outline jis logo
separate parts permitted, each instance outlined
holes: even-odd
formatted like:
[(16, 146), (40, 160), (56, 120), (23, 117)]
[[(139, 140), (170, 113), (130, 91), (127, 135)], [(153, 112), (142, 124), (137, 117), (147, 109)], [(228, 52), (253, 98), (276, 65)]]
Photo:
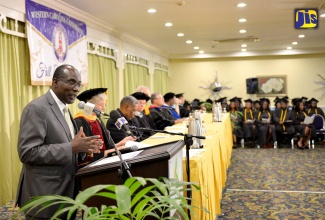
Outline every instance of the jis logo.
[(317, 29), (318, 27), (318, 10), (316, 9), (296, 9), (295, 12), (295, 28), (298, 29)]
[(54, 28), (52, 36), (53, 49), (56, 57), (59, 62), (61, 63), (65, 61), (67, 57), (68, 49), (68, 41), (67, 34), (65, 28), (61, 25), (59, 24)]

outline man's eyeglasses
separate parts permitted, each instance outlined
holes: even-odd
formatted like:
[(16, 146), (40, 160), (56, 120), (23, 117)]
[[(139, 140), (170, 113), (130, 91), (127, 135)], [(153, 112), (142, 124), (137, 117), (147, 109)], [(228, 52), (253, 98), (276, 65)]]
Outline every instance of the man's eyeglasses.
[(71, 87), (72, 88), (73, 88), (77, 86), (80, 88), (82, 87), (82, 83), (80, 82), (78, 82), (74, 80), (67, 80), (60, 78), (56, 79), (59, 81), (61, 81), (65, 83)]

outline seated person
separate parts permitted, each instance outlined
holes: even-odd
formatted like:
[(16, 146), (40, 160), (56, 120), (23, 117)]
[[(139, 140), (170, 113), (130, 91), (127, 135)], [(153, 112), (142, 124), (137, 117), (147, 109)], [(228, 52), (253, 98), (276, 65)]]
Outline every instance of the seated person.
[(261, 108), (261, 104), (260, 100), (255, 100), (253, 103), (253, 111), (256, 115), (257, 114), (259, 113)]
[[(149, 97), (151, 97), (151, 93), (149, 88), (147, 86), (141, 85), (137, 87), (135, 91), (135, 92), (139, 92), (144, 93)], [(150, 113), (150, 111), (147, 105), (146, 107), (145, 105), (144, 110), (145, 115), (149, 115)]]
[[(87, 156), (86, 160), (80, 163), (79, 165), (84, 165), (92, 162), (104, 157), (107, 157), (108, 153), (114, 152), (113, 146), (110, 146), (108, 141), (104, 133), (103, 133), (106, 128), (101, 126), (99, 122), (95, 113), (93, 112), (91, 116), (85, 115), (83, 111), (79, 111), (74, 117), (74, 119), (79, 129), (82, 127), (85, 134), (87, 136), (99, 135), (103, 142), (103, 146), (99, 151)], [(77, 96), (77, 99), (81, 101), (88, 102), (94, 104), (97, 109), (104, 111), (107, 98), (105, 93), (107, 89), (105, 88), (96, 88), (94, 89), (86, 90)], [(126, 142), (126, 141), (135, 139), (132, 137), (126, 137), (115, 145), (121, 150)]]
[[(149, 96), (144, 93), (140, 92), (136, 92), (130, 95), (132, 96), (138, 100), (138, 107), (135, 118), (138, 122), (140, 126), (140, 127), (145, 128), (152, 129), (156, 129), (156, 128), (151, 117), (151, 115), (145, 115), (144, 110), (144, 108), (147, 102), (150, 98)], [(143, 136), (142, 134), (143, 139), (145, 139), (155, 134), (153, 131), (143, 131)]]
[(181, 118), (180, 116), (179, 103), (179, 99), (177, 99), (175, 93), (168, 92), (170, 93), (166, 93), (163, 97), (164, 97), (165, 104), (161, 107), (168, 109), (172, 114), (175, 119), (177, 119)]
[(310, 107), (307, 111), (308, 116), (311, 116), (315, 114), (316, 115), (321, 115), (324, 119), (324, 113), (322, 109), (318, 107), (317, 108), (317, 104), (319, 101), (313, 98), (310, 101), (309, 99)]
[(294, 118), (294, 116), (292, 113), (292, 111), (288, 110), (287, 105), (288, 101), (285, 97), (280, 100), (281, 105), (281, 109), (275, 109), (274, 114), (273, 120), (275, 125), (276, 132), (276, 136), (278, 147), (279, 148), (283, 148), (283, 143), (284, 137), (283, 132), (287, 132), (288, 133), (288, 137), (287, 144), (289, 145), (291, 140), (294, 136), (295, 131), (292, 122)]
[(234, 99), (230, 99), (229, 109), (228, 111), (230, 115), (231, 120), (231, 124), (233, 137), (233, 148), (236, 148), (238, 143), (238, 139), (243, 137), (242, 124), (243, 119), (242, 116), (242, 112), (238, 111), (237, 107), (236, 107)]
[(244, 136), (247, 142), (247, 144), (253, 146), (251, 147), (255, 147), (255, 139), (257, 134), (256, 133), (256, 127), (254, 123), (255, 117), (253, 113), (252, 106), (253, 101), (250, 99), (244, 100), (245, 102), (245, 107), (243, 111), (243, 126)]
[(257, 113), (256, 122), (258, 137), (258, 139), (257, 144), (263, 148), (271, 148), (273, 147), (270, 141), (272, 137), (272, 141), (275, 142), (276, 140), (275, 126), (272, 123), (272, 115), (269, 106), (270, 101), (271, 100), (263, 98), (265, 99), (261, 99), (261, 106), (262, 106), (259, 112)]
[(175, 119), (172, 114), (168, 109), (164, 108), (163, 107), (164, 103), (164, 99), (161, 93), (156, 92), (158, 93), (153, 93), (151, 96), (151, 101), (152, 105), (149, 107), (150, 111), (150, 115), (151, 115), (157, 129), (159, 130), (163, 130), (165, 127), (170, 126), (171, 126), (178, 123), (182, 123), (184, 121), (181, 119)]
[(295, 129), (296, 132), (300, 134), (300, 136), (299, 140), (297, 144), (298, 145), (298, 149), (308, 149), (308, 143), (311, 137), (312, 131), (312, 125), (304, 124), (305, 117), (307, 116), (307, 112), (306, 114), (305, 109), (304, 103), (300, 100), (295, 103), (295, 118), (293, 122)]
[(190, 106), (188, 102), (186, 102), (186, 100), (184, 96), (184, 93), (182, 93), (174, 95), (179, 99), (179, 105), (180, 117), (182, 118), (189, 117), (189, 114), (191, 110)]
[[(120, 108), (116, 109), (120, 114), (122, 118), (123, 116), (127, 121), (129, 126), (141, 127), (140, 126), (138, 122), (134, 117), (138, 109), (138, 100), (136, 99), (132, 96), (125, 96), (120, 102)], [(118, 129), (115, 124), (117, 122), (110, 118), (107, 122), (106, 127), (110, 132), (113, 140), (115, 141), (113, 142), (118, 142), (129, 136), (126, 131)], [(134, 137), (136, 137), (137, 142), (138, 141), (142, 141), (143, 140), (142, 135), (142, 131), (138, 130), (132, 130), (132, 133)]]

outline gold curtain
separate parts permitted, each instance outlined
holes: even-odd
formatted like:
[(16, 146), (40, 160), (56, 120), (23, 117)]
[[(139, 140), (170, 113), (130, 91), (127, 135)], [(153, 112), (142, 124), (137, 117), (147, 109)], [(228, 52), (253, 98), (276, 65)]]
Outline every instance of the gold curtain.
[[(27, 39), (5, 34), (0, 31), (0, 122), (1, 123), (0, 130), (1, 150), (0, 171), (1, 180), (0, 183), (0, 205), (1, 205), (15, 198), (19, 176), (21, 169), (21, 163), (18, 156), (17, 149), (17, 143), (19, 128), (19, 122), (23, 108), (32, 100), (48, 91), (49, 86), (31, 86), (29, 49), (28, 48)], [(90, 88), (101, 87), (108, 87), (108, 110), (116, 108), (117, 86), (116, 80), (117, 76), (117, 72), (114, 61), (97, 55), (88, 54), (89, 85), (82, 90)], [(74, 114), (78, 111), (77, 101), (70, 108)], [(6, 23), (11, 30), (14, 25), (13, 20)], [(24, 24), (20, 24), (20, 28), (24, 29)]]
[(168, 89), (168, 73), (165, 71), (155, 69), (154, 71), (153, 80), (153, 92), (159, 92), (164, 95), (165, 93), (169, 92)]
[(150, 87), (149, 86), (149, 69), (143, 66), (129, 63), (127, 63), (125, 64), (124, 73), (124, 95), (126, 96), (132, 94), (138, 86), (143, 85)]

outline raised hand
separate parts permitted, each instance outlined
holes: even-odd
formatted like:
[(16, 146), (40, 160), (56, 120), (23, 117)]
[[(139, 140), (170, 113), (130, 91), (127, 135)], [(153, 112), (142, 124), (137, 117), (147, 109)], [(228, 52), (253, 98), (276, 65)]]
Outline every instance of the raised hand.
[(99, 135), (92, 136), (88, 137), (86, 137), (83, 131), (83, 127), (81, 127), (79, 131), (71, 142), (72, 148), (72, 152), (75, 153), (79, 153), (84, 152), (90, 154), (91, 154), (94, 152), (96, 152), (102, 147), (103, 143)]

